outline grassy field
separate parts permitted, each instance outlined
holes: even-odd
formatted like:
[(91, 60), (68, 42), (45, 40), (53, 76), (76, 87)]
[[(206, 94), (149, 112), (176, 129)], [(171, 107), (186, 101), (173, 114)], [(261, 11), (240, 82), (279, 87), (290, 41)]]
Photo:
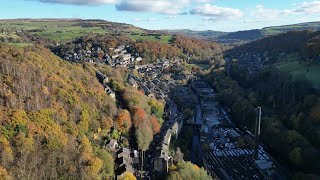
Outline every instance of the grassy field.
[(297, 61), (293, 61), (291, 62), (287, 62), (279, 64), (276, 65), (277, 68), (282, 71), (292, 73), (290, 74), (296, 75), (300, 74), (304, 74), (307, 79), (312, 83), (315, 88), (320, 89), (320, 64), (314, 64), (310, 65), (306, 63), (300, 63)]
[[(71, 41), (78, 37), (91, 33), (98, 34), (108, 34), (121, 32), (128, 35), (128, 37), (134, 40), (143, 40), (143, 39), (162, 42), (168, 44), (172, 37), (169, 35), (165, 35), (158, 37), (150, 35), (144, 36), (140, 35), (143, 33), (146, 33), (146, 31), (140, 28), (134, 26), (123, 24), (114, 23), (106, 21), (85, 21), (85, 22), (78, 20), (34, 20), (30, 19), (26, 20), (16, 20), (0, 20), (0, 34), (2, 29), (6, 31), (6, 36), (15, 37), (13, 38), (18, 38), (16, 31), (28, 31), (32, 34), (38, 35), (42, 37), (61, 42)], [(89, 25), (85, 27), (81, 25), (88, 23)], [(106, 26), (108, 28), (102, 28)], [(136, 35), (130, 35), (132, 34), (138, 34)]]
[(59, 41), (69, 41), (81, 36), (91, 33), (98, 34), (105, 34), (110, 32), (99, 27), (94, 27), (86, 28), (78, 26), (70, 26), (72, 27), (68, 27), (50, 28), (46, 28), (48, 29), (42, 32), (36, 32), (32, 34), (35, 34), (40, 35), (40, 36), (48, 38), (52, 40)]
[(69, 41), (81, 36), (85, 35), (91, 32), (94, 33), (98, 34), (102, 34), (110, 32), (111, 31), (106, 30), (101, 27), (85, 27), (77, 26), (78, 22), (67, 21), (63, 22), (52, 21), (48, 22), (43, 22), (39, 21), (35, 22), (31, 21), (22, 21), (16, 20), (18, 21), (0, 21), (0, 29), (4, 29), (8, 32), (6, 33), (12, 36), (17, 36), (16, 31), (28, 30), (29, 31), (34, 30), (38, 30), (41, 32), (31, 32), (31, 34), (36, 34), (45, 38), (46, 38), (57, 41)]
[(282, 33), (293, 30), (304, 30), (308, 29), (319, 30), (320, 24), (320, 22), (311, 22), (309, 23), (304, 23), (289, 25), (279, 26), (267, 27), (262, 29), (262, 33), (266, 36), (274, 35), (277, 34)]
[(20, 37), (15, 34), (17, 33), (9, 33), (3, 34), (5, 33), (0, 33), (0, 37), (10, 38), (15, 39), (20, 39)]

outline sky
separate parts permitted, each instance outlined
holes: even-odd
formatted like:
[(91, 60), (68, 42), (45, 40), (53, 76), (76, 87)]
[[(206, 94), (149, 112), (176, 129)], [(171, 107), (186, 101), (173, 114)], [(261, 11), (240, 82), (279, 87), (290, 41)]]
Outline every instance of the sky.
[(253, 29), (257, 29), (265, 27), (315, 21), (320, 21), (320, 0), (0, 0), (0, 19), (27, 18), (70, 18), (93, 19), (102, 19), (110, 21), (127, 23), (148, 29), (187, 29), (196, 30), (235, 31)]

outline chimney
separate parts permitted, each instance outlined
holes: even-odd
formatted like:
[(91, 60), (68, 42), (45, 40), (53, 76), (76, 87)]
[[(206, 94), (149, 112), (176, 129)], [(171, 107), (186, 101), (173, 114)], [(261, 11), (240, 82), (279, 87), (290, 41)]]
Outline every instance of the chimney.
[(260, 132), (261, 118), (262, 110), (261, 112), (261, 107), (257, 107), (256, 111), (257, 113), (256, 123), (255, 130), (254, 148), (254, 160), (257, 160), (258, 158), (259, 142)]

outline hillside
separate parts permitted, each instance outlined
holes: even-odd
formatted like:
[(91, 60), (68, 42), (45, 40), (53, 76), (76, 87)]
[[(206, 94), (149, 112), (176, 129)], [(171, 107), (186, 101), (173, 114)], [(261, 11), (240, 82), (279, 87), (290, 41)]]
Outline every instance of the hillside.
[(64, 178), (68, 179), (95, 178), (107, 178), (113, 176), (113, 159), (111, 155), (100, 147), (98, 141), (93, 142), (93, 135), (99, 131), (104, 133), (109, 131), (110, 127), (103, 124), (106, 119), (113, 118), (117, 111), (116, 103), (104, 93), (103, 88), (95, 77), (95, 72), (93, 68), (81, 65), (76, 65), (63, 61), (48, 50), (41, 47), (31, 47), (24, 49), (20, 49), (0, 43), (0, 77), (1, 81), (0, 98), (0, 171), (15, 179), (26, 177), (33, 179), (44, 179), (49, 177), (53, 179)]
[(210, 30), (204, 31), (195, 31), (187, 29), (178, 29), (176, 30), (162, 30), (164, 31), (173, 34), (178, 34), (188, 36), (190, 37), (204, 39), (213, 40), (224, 35), (228, 34), (227, 32), (215, 31)]
[(284, 33), (290, 31), (295, 31), (312, 30), (320, 30), (320, 22), (308, 22), (306, 23), (302, 23), (290, 25), (276, 26), (269, 27), (263, 28), (262, 29), (262, 34), (265, 36), (275, 35), (277, 34)]
[(320, 30), (320, 22), (314, 22), (297, 24), (280, 26), (268, 27), (260, 29), (234, 32), (224, 32), (208, 30), (204, 31), (194, 31), (186, 29), (153, 31), (155, 30), (148, 30), (128, 24), (112, 22), (103, 20), (62, 19), (11, 19), (9, 20), (0, 20), (0, 42), (11, 42), (18, 46), (26, 46), (33, 42), (51, 44), (69, 42), (75, 39), (88, 34), (89, 33), (105, 35), (111, 35), (124, 36), (134, 40), (150, 40), (165, 43), (169, 43), (172, 39), (172, 35), (176, 34), (195, 38), (204, 39), (217, 42), (235, 45), (244, 43), (265, 37), (296, 30)]
[(238, 121), (238, 123), (243, 125), (252, 129), (253, 122), (250, 122), (251, 117), (250, 110), (254, 107), (261, 106), (264, 110), (262, 124), (262, 137), (265, 143), (270, 147), (273, 154), (281, 160), (288, 163), (290, 170), (296, 173), (300, 171), (306, 174), (320, 174), (319, 168), (314, 168), (320, 160), (320, 138), (319, 134), (320, 130), (319, 116), (320, 98), (319, 94), (320, 82), (319, 39), (320, 31), (309, 31), (293, 31), (269, 37), (263, 38), (227, 51), (224, 54), (227, 64), (226, 69), (228, 76), (221, 72), (216, 71), (212, 72), (211, 81), (218, 90), (221, 101), (231, 109), (232, 114)]
[[(48, 177), (55, 179), (106, 179), (113, 178), (115, 173), (122, 174), (120, 164), (115, 165), (110, 148), (106, 149), (107, 144), (112, 140), (116, 140), (120, 147), (147, 150), (153, 138), (154, 134), (158, 133), (163, 122), (164, 102), (147, 96), (141, 91), (127, 84), (128, 70), (124, 68), (111, 68), (102, 63), (93, 65), (88, 63), (72, 63), (63, 60), (44, 47), (37, 45), (19, 48), (5, 44), (0, 44), (0, 78), (2, 83), (0, 92), (0, 178), (7, 176), (16, 179), (28, 176), (32, 179), (44, 179)], [(107, 94), (96, 74), (97, 69), (108, 77), (108, 83), (104, 85), (111, 94)]]
[[(178, 35), (173, 35), (169, 43), (164, 43), (160, 41), (155, 41), (147, 39), (138, 40), (134, 40), (124, 36), (99, 35), (89, 34), (76, 39), (76, 40), (52, 48), (53, 52), (64, 59), (67, 59), (68, 55), (71, 55), (75, 53), (80, 53), (87, 50), (97, 48), (101, 49), (100, 54), (100, 61), (103, 61), (103, 58), (108, 57), (112, 57), (113, 53), (111, 49), (117, 48), (119, 46), (125, 46), (127, 51), (131, 54), (140, 56), (144, 59), (143, 63), (154, 62), (160, 59), (164, 59), (173, 60), (177, 58), (187, 59), (191, 62), (197, 63), (208, 64), (219, 63), (218, 55), (221, 54), (224, 48), (223, 46), (217, 43), (199, 39), (189, 38), (184, 36)], [(98, 54), (95, 55), (90, 58), (97, 58)]]
[(126, 36), (132, 39), (148, 39), (156, 41), (168, 42), (171, 37), (170, 35), (161, 33), (156, 31), (152, 31), (133, 26), (128, 24), (112, 22), (103, 20), (93, 20), (71, 19), (14, 19), (10, 20), (0, 20), (0, 42), (28, 43), (41, 40), (42, 41), (48, 41), (52, 43), (61, 43), (71, 41), (82, 36), (90, 33), (97, 34), (119, 35)]
[(210, 31), (211, 30), (205, 31), (194, 31), (185, 29), (181, 30), (167, 30), (168, 32), (176, 34), (182, 34), (187, 36), (205, 39), (211, 40), (212, 41), (216, 41), (220, 43), (233, 44), (240, 44), (256, 40), (262, 38), (292, 31), (315, 30), (320, 30), (320, 22), (310, 22), (308, 23), (304, 23), (289, 25), (278, 26), (266, 27), (261, 29), (247, 30), (234, 32), (230, 32)]
[(261, 29), (251, 30), (241, 31), (229, 33), (227, 35), (218, 37), (218, 41), (222, 42), (225, 41), (251, 41), (266, 37), (275, 35), (288, 32), (290, 31), (294, 31), (315, 30), (320, 30), (320, 22), (311, 22), (309, 23), (305, 23), (289, 25), (278, 26), (266, 27)]
[(217, 40), (220, 42), (232, 43), (233, 42), (243, 42), (252, 41), (263, 37), (261, 30), (257, 29), (255, 30), (253, 30), (241, 31), (229, 33), (226, 35), (218, 37)]
[(319, 48), (320, 31), (292, 31), (287, 33), (277, 35), (261, 39), (227, 51), (225, 53), (226, 58), (229, 62), (233, 59), (237, 61), (236, 63), (241, 67), (245, 68), (250, 74), (254, 74), (268, 67), (275, 67), (282, 71), (287, 72), (293, 75), (304, 75), (315, 88), (320, 88), (320, 83), (317, 77), (319, 77), (319, 55), (320, 53)]

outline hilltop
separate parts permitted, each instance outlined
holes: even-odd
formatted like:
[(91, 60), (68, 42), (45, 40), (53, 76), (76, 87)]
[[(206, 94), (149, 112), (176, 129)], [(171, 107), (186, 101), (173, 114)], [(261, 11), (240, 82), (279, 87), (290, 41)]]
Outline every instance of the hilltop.
[(148, 30), (137, 27), (132, 25), (101, 20), (65, 19), (10, 19), (8, 20), (0, 20), (0, 36), (3, 42), (8, 42), (23, 43), (32, 41), (36, 41), (36, 38), (41, 39), (44, 41), (49, 41), (59, 43), (68, 42), (73, 40), (77, 38), (90, 33), (97, 34), (120, 35), (128, 37), (135, 40), (138, 39), (148, 39), (158, 41), (167, 42), (171, 39), (170, 35), (156, 31)]
[(220, 42), (220, 43), (235, 44), (253, 41), (259, 39), (266, 37), (275, 35), (288, 32), (291, 31), (314, 30), (320, 30), (320, 22), (307, 22), (309, 23), (304, 23), (289, 25), (277, 26), (267, 27), (260, 29), (248, 30), (232, 32), (209, 31), (194, 31), (186, 29), (180, 30), (168, 30), (168, 32), (175, 34), (175, 33), (179, 34), (183, 34), (192, 37), (200, 38)]
[(219, 37), (229, 34), (228, 32), (214, 31), (210, 30), (202, 31), (195, 31), (188, 29), (178, 29), (176, 30), (164, 30), (162, 31), (167, 32), (173, 34), (179, 34), (195, 38), (206, 39), (210, 40), (214, 40), (218, 38)]
[(228, 60), (237, 59), (237, 64), (247, 70), (249, 74), (254, 74), (267, 68), (274, 67), (284, 72), (288, 72), (292, 75), (304, 75), (309, 82), (316, 88), (320, 88), (320, 83), (317, 77), (319, 77), (320, 61), (319, 55), (320, 53), (319, 49), (320, 43), (320, 31), (315, 31), (308, 30), (304, 31), (292, 31), (261, 39), (227, 51), (225, 54)]

